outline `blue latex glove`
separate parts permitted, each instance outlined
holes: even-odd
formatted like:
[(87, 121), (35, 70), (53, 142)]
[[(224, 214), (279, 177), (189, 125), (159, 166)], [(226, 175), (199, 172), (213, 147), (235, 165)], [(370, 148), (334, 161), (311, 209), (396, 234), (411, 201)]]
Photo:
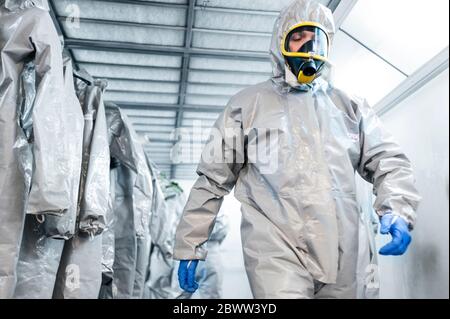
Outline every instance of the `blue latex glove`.
[(379, 253), (382, 255), (396, 255), (394, 256), (402, 255), (405, 253), (408, 247), (411, 242), (411, 237), (408, 225), (406, 221), (401, 217), (397, 215), (393, 214), (385, 214), (381, 219), (381, 223), (380, 234), (386, 235), (390, 233), (392, 237), (392, 241), (387, 244), (380, 249)]
[(198, 265), (199, 260), (181, 260), (180, 263), (178, 271), (178, 278), (180, 287), (187, 292), (192, 293), (193, 293), (199, 288), (198, 283), (195, 282), (195, 277), (196, 269)]

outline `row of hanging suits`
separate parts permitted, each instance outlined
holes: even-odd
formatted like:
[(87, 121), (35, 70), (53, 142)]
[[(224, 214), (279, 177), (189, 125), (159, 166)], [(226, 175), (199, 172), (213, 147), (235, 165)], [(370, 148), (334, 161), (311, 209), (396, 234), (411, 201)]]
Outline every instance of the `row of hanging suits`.
[[(0, 4), (0, 215), (0, 298), (192, 298), (179, 290), (176, 277), (177, 263), (172, 258), (176, 227), (179, 221), (186, 198), (182, 189), (159, 172), (157, 167), (145, 153), (141, 142), (123, 111), (117, 105), (103, 102), (107, 81), (94, 78), (82, 69), (74, 70), (71, 59), (62, 49), (62, 44), (48, 12), (48, 1), (2, 0)], [(210, 263), (200, 266), (210, 270), (200, 272), (198, 280), (205, 283), (204, 298), (220, 296), (220, 275), (212, 257)], [(222, 218), (216, 225), (215, 233), (218, 239), (211, 242), (221, 242), (226, 235), (227, 227)]]

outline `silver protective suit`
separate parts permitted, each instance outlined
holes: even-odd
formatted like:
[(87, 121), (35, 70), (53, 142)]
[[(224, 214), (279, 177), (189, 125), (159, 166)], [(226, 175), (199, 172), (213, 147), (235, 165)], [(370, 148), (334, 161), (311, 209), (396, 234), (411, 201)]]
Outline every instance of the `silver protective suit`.
[[(177, 231), (174, 258), (182, 260), (205, 259), (207, 255), (204, 245), (208, 238), (224, 197), (235, 187), (235, 196), (242, 204), (242, 241), (245, 264), (254, 298), (357, 298), (357, 271), (360, 216), (356, 197), (355, 172), (359, 173), (365, 180), (373, 184), (376, 197), (374, 207), (379, 216), (391, 211), (404, 217), (413, 226), (416, 218), (415, 213), (420, 198), (415, 188), (410, 162), (365, 100), (350, 96), (326, 82), (326, 78), (320, 78), (308, 86), (301, 86), (289, 80), (293, 75), (287, 71), (280, 47), (283, 36), (291, 26), (304, 21), (320, 22), (333, 38), (334, 24), (331, 11), (322, 5), (305, 0), (297, 0), (283, 11), (276, 22), (270, 51), (273, 67), (273, 79), (243, 90), (232, 98), (214, 126), (214, 133), (207, 145), (197, 170), (199, 177), (191, 192)], [(210, 152), (217, 148), (221, 152)]]
[[(63, 76), (63, 61), (60, 41), (48, 11), (47, 0), (26, 1), (22, 0), (2, 0), (0, 4), (0, 149), (0, 234), (0, 298), (13, 297), (17, 278), (16, 272), (26, 212), (30, 215), (30, 223), (35, 223), (38, 218), (41, 222), (50, 216), (62, 216), (73, 213), (74, 179), (79, 171), (80, 155), (73, 153), (77, 146), (69, 143), (77, 137), (77, 131), (71, 131), (76, 125), (76, 113), (66, 100), (65, 83)], [(29, 230), (34, 229), (34, 225), (30, 224)], [(41, 224), (40, 234), (44, 234)]]
[[(47, 299), (52, 297), (55, 281), (63, 250), (64, 242), (75, 234), (75, 228), (78, 196), (80, 179), (83, 130), (83, 114), (78, 100), (75, 94), (72, 72), (72, 62), (66, 55), (64, 59), (64, 97), (66, 114), (71, 120), (65, 123), (65, 127), (72, 134), (67, 134), (66, 139), (73, 155), (74, 165), (72, 169), (73, 174), (68, 175), (71, 179), (72, 191), (71, 205), (67, 212), (61, 216), (47, 215), (42, 220), (32, 215), (26, 216), (25, 226), (17, 269), (18, 277), (14, 298), (43, 298)], [(30, 148), (30, 144), (23, 144)]]
[(222, 258), (221, 245), (228, 233), (228, 216), (223, 213), (219, 213), (210, 237), (207, 243), (208, 257), (203, 263), (203, 261), (198, 264), (196, 275), (196, 280), (199, 285), (199, 289), (190, 297), (193, 299), (222, 299), (223, 271), (223, 266), (226, 261)]
[[(158, 178), (165, 200), (165, 204), (160, 207), (156, 213), (155, 211), (151, 222), (152, 242), (152, 251), (151, 251), (148, 275), (144, 297), (147, 299), (170, 299), (187, 298), (191, 295), (183, 292), (179, 287), (176, 276), (178, 263), (173, 260), (173, 251), (176, 227), (181, 217), (186, 199), (185, 195), (179, 187), (162, 176)], [(157, 171), (154, 167), (152, 171)]]
[(373, 187), (356, 174), (356, 194), (359, 207), (360, 215), (358, 251), (357, 272), (357, 299), (375, 299), (379, 298), (380, 284), (378, 269), (378, 254), (375, 241), (375, 237), (378, 231), (378, 217), (374, 211), (373, 206)]
[(78, 198), (77, 228), (74, 236), (66, 241), (64, 247), (53, 294), (53, 298), (63, 299), (97, 299), (101, 285), (102, 233), (105, 227), (105, 218), (109, 197), (109, 179), (110, 159), (108, 137), (103, 96), (107, 84), (105, 80), (93, 80), (87, 74), (84, 79), (78, 72), (74, 84), (84, 117), (84, 121), (81, 174)]
[[(111, 175), (111, 181), (114, 185), (111, 189), (110, 207), (113, 210), (106, 215), (111, 219), (106, 223), (113, 227), (104, 232), (106, 237), (103, 243), (103, 260), (104, 280), (101, 294), (102, 298), (142, 298), (144, 290), (145, 276), (147, 270), (150, 251), (150, 239), (149, 222), (151, 218), (152, 193), (152, 179), (143, 148), (125, 114), (116, 106), (112, 104), (108, 104), (106, 109), (111, 160), (115, 163)], [(114, 258), (110, 252), (114, 251)]]

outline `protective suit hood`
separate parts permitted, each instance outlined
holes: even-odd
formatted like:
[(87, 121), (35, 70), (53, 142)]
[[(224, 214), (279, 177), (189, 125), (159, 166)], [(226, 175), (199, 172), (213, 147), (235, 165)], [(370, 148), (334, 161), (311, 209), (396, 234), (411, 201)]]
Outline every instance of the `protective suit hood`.
[[(284, 91), (288, 91), (293, 88), (303, 90), (309, 90), (312, 85), (301, 85), (286, 65), (285, 60), (281, 51), (281, 44), (284, 36), (289, 30), (293, 26), (299, 23), (308, 21), (320, 23), (324, 27), (328, 34), (332, 44), (335, 33), (335, 27), (333, 15), (330, 9), (314, 1), (308, 0), (295, 0), (292, 4), (285, 8), (280, 14), (275, 23), (270, 50), (273, 73), (272, 78), (272, 82), (278, 87)], [(330, 66), (326, 65), (321, 77), (314, 82), (319, 83), (321, 78), (327, 82)]]
[(49, 7), (48, 2), (47, 0), (0, 0), (0, 6), (3, 6), (7, 9), (11, 11), (23, 10), (23, 9), (35, 7), (46, 11), (49, 11)]

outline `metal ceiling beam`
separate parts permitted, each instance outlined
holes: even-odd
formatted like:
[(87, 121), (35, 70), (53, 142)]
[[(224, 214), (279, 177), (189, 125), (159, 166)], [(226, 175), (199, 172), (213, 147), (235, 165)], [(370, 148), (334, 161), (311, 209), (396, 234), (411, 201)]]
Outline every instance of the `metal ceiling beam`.
[(192, 56), (196, 56), (214, 58), (220, 58), (238, 60), (242, 60), (261, 61), (266, 62), (270, 60), (269, 53), (260, 52), (229, 50), (221, 50), (209, 49), (193, 48), (187, 49), (183, 47), (169, 46), (164, 46), (145, 44), (110, 41), (103, 41), (80, 39), (66, 39), (65, 44), (68, 49), (78, 49), (98, 51), (108, 51), (113, 52), (136, 53), (153, 54), (166, 55), (173, 55), (178, 56), (183, 55), (186, 53)]
[(128, 4), (137, 5), (150, 6), (163, 7), (179, 9), (186, 9), (188, 6), (186, 4), (172, 3), (166, 3), (153, 1), (133, 0), (102, 0), (100, 1), (117, 3)]
[[(79, 18), (79, 22), (108, 25), (121, 26), (142, 28), (161, 29), (177, 31), (186, 31), (186, 27), (182, 26), (167, 25), (159, 24), (145, 23), (141, 23), (129, 21), (121, 21), (105, 19), (87, 18)], [(269, 32), (243, 31), (235, 30), (224, 30), (218, 29), (198, 28), (194, 28), (191, 30), (195, 32), (208, 33), (221, 34), (234, 35), (264, 37), (271, 37), (273, 33)], [(64, 16), (59, 16), (58, 21), (63, 22), (70, 17)]]
[[(126, 110), (143, 110), (174, 111), (178, 111), (179, 109), (178, 105), (168, 104), (160, 104), (144, 103), (124, 102), (115, 103), (120, 107)], [(223, 111), (223, 108), (215, 106), (202, 106), (184, 105), (183, 107), (184, 111), (193, 112), (208, 112), (219, 113)]]
[[(171, 124), (150, 124), (152, 128), (169, 128), (173, 129), (173, 123), (169, 123)], [(134, 122), (131, 123), (135, 126), (147, 126), (148, 128), (149, 123), (139, 122), (134, 121)]]
[(337, 10), (336, 9), (339, 5), (341, 1), (342, 0), (331, 0), (328, 5), (328, 7), (333, 13)]
[[(168, 141), (164, 139), (152, 139), (152, 141), (150, 142), (157, 144), (161, 144), (170, 145), (172, 144), (171, 141)], [(150, 145), (151, 147), (151, 144)]]
[(227, 35), (240, 36), (245, 36), (264, 37), (271, 38), (273, 34), (271, 33), (273, 32), (265, 32), (247, 31), (227, 30), (216, 29), (200, 28), (194, 28), (193, 30), (194, 32), (205, 33), (223, 34)]
[(158, 91), (159, 92), (151, 91), (132, 90), (114, 89), (110, 89), (105, 93), (124, 93), (143, 94), (156, 94), (160, 96), (173, 97), (179, 94), (177, 93), (179, 92), (171, 92), (173, 93), (168, 92), (164, 92)]
[[(83, 65), (81, 64), (97, 66), (124, 67), (137, 68), (141, 69), (162, 70), (167, 70), (182, 71), (182, 68), (178, 67), (151, 66), (145, 65), (130, 64), (102, 62), (98, 61), (94, 62), (88, 61), (78, 60), (78, 64)], [(211, 69), (189, 68), (190, 71), (195, 71), (209, 73), (216, 73), (218, 72), (222, 74), (230, 74), (251, 75), (260, 75), (270, 77), (272, 74), (269, 72), (254, 71), (232, 70)], [(178, 81), (175, 83), (179, 83)]]
[[(126, 81), (146, 82), (150, 83), (161, 84), (180, 84), (180, 82), (178, 81), (157, 80), (137, 79), (133, 78), (113, 77), (104, 77), (104, 76), (100, 78), (103, 78), (107, 80)], [(206, 83), (198, 82), (189, 82), (189, 84), (194, 85), (198, 85), (216, 87), (227, 87), (240, 88), (244, 88), (248, 87), (248, 85), (240, 84), (224, 83), (210, 82)], [(93, 75), (91, 76), (98, 77), (94, 75)]]
[[(279, 12), (274, 11), (252, 10), (236, 9), (232, 8), (218, 7), (210, 7), (206, 5), (195, 5), (195, 10), (202, 11), (212, 11), (224, 13), (248, 14), (263, 15), (278, 16)], [(189, 4), (168, 3), (164, 3), (153, 1), (131, 0), (102, 0), (100, 1), (119, 3), (131, 4), (151, 6), (160, 7), (167, 7), (177, 9), (189, 9)]]
[(204, 11), (215, 12), (232, 14), (236, 14), (257, 15), (261, 15), (277, 17), (279, 14), (279, 12), (275, 11), (252, 10), (238, 9), (233, 8), (217, 7), (199, 6), (197, 5), (195, 8), (196, 11)]
[[(140, 79), (133, 78), (115, 77), (105, 77), (104, 75), (103, 79), (117, 81), (130, 81), (150, 83), (161, 84), (179, 84), (179, 81), (160, 80)], [(96, 76), (92, 74), (92, 76), (96, 77), (98, 76)]]
[[(263, 15), (273, 16), (275, 17), (279, 15), (279, 12), (275, 11), (253, 10), (249, 10), (233, 8), (217, 7), (210, 7), (206, 5), (195, 5), (195, 11), (210, 11), (224, 13), (240, 14)], [(169, 3), (165, 3), (153, 1), (131, 0), (101, 0), (101, 1), (117, 3), (122, 3), (129, 4), (150, 6), (159, 7), (167, 7), (177, 9), (188, 9), (189, 5), (187, 4)]]
[(328, 7), (333, 11), (334, 18), (335, 22), (335, 26), (336, 30), (339, 30), (347, 17), (350, 13), (358, 1), (359, 0), (342, 0), (338, 1), (332, 0)]
[[(177, 113), (175, 125), (175, 129), (182, 126), (183, 110), (186, 99), (188, 76), (189, 72), (190, 56), (189, 51), (191, 48), (192, 43), (193, 33), (195, 14), (195, 4), (196, 0), (188, 0), (188, 8), (186, 24), (185, 47), (185, 52), (183, 58), (182, 68), (181, 75), (181, 82), (179, 94), (179, 107)], [(171, 164), (171, 179), (175, 178), (175, 166)], [(177, 141), (181, 138), (177, 136)]]
[[(98, 24), (110, 25), (119, 26), (136, 27), (147, 28), (151, 28), (164, 29), (178, 31), (185, 31), (186, 28), (183, 26), (166, 25), (147, 23), (140, 23), (128, 21), (121, 21), (105, 19), (87, 18), (79, 18), (79, 22)], [(66, 16), (59, 16), (58, 19), (61, 22), (65, 21), (68, 17)]]
[(379, 102), (374, 108), (378, 115), (381, 116), (385, 114), (394, 108), (406, 99), (416, 92), (443, 72), (449, 67), (449, 46), (443, 50), (441, 52), (413, 74)]
[[(111, 90), (107, 90), (107, 92), (118, 93), (127, 93), (148, 94), (157, 94), (162, 96), (166, 96), (170, 97), (179, 94), (179, 92), (164, 92), (158, 91), (160, 92), (151, 91), (129, 90), (113, 89), (109, 89)], [(232, 97), (232, 94), (212, 94), (204, 93), (206, 94), (198, 93), (191, 93), (189, 94), (185, 94), (192, 97), (196, 97), (215, 98), (228, 98), (228, 99)], [(182, 101), (184, 106), (185, 101)], [(181, 104), (178, 104), (178, 108), (179, 106)]]
[(403, 75), (403, 76), (408, 77), (409, 75), (405, 72), (389, 61), (381, 55), (369, 47), (361, 41), (342, 28), (338, 30), (344, 33), (344, 34), (357, 43), (361, 46), (380, 59), (394, 69)]
[(171, 125), (173, 128), (175, 121), (176, 120), (171, 117), (157, 116), (139, 115), (127, 115), (127, 116), (132, 122), (135, 120), (143, 120), (147, 119), (162, 120), (171, 120), (171, 122), (174, 122)]
[(140, 65), (132, 64), (114, 63), (110, 63), (97, 61), (95, 62), (85, 61), (79, 60), (78, 63), (81, 64), (97, 66), (101, 66), (120, 67), (133, 67), (142, 69), (163, 70), (174, 70), (179, 71), (180, 69), (179, 67), (175, 67), (167, 66), (168, 67), (160, 66), (152, 66)]

